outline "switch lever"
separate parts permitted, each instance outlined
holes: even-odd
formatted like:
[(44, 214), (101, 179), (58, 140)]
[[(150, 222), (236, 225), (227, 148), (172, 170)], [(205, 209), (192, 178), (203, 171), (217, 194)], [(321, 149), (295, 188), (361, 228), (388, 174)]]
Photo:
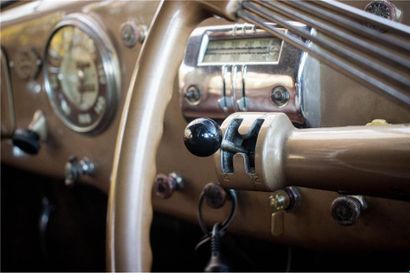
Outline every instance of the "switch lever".
[(281, 235), (284, 231), (284, 222), (285, 212), (295, 209), (299, 205), (301, 200), (301, 196), (299, 190), (295, 187), (289, 187), (282, 190), (278, 190), (272, 193), (270, 197), (270, 205), (272, 209), (271, 222), (271, 232), (273, 236), (277, 236)]
[(17, 147), (23, 151), (28, 154), (35, 155), (39, 153), (40, 147), (40, 140), (45, 141), (47, 137), (47, 129), (46, 118), (41, 110), (37, 110), (34, 114), (31, 122), (26, 129), (17, 129), (14, 134), (12, 139), (13, 145)]

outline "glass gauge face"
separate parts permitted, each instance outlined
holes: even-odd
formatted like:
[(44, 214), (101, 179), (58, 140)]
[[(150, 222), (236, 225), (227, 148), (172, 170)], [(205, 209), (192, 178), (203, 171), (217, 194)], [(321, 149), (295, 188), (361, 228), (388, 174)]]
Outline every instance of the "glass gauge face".
[(76, 26), (64, 26), (56, 31), (50, 39), (47, 50), (46, 63), (46, 86), (49, 97), (53, 106), (60, 118), (71, 128), (77, 131), (84, 132), (93, 130), (103, 118), (108, 109), (108, 103), (111, 99), (110, 90), (107, 85), (107, 75), (103, 65), (103, 58), (102, 54), (99, 50), (95, 41), (92, 37)]

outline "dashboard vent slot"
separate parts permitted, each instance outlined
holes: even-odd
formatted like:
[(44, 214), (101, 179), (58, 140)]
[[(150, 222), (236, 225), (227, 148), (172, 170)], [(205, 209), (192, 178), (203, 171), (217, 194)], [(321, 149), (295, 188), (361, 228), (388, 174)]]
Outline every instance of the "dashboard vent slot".
[[(410, 107), (410, 50), (410, 27), (366, 12), (339, 2), (331, 0), (313, 1), (288, 0), (284, 1), (242, 1), (242, 7), (237, 14), (239, 18), (258, 26), (298, 48), (305, 51), (322, 62), (374, 90), (393, 98)], [(316, 31), (309, 31), (295, 27), (289, 21), (297, 21), (305, 24)], [(267, 22), (273, 22), (289, 31), (282, 32)], [(305, 43), (302, 39), (308, 40), (312, 43)]]

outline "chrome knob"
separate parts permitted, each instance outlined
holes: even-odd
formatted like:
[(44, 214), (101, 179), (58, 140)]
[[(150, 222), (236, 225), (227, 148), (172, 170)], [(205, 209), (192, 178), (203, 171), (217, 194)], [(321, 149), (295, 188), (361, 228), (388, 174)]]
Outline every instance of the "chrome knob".
[(94, 163), (87, 158), (82, 158), (84, 159), (78, 160), (76, 156), (72, 156), (68, 161), (65, 166), (65, 183), (67, 186), (71, 186), (78, 182), (82, 176), (90, 176), (94, 174), (95, 172), (95, 167)]

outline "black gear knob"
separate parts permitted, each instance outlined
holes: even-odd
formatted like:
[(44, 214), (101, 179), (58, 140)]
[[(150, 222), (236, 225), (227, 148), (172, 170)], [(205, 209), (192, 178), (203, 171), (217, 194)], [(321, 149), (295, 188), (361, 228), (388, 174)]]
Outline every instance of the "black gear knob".
[(198, 118), (189, 123), (186, 127), (184, 131), (184, 143), (188, 150), (193, 154), (197, 156), (204, 157), (209, 156), (215, 153), (220, 147), (222, 139), (222, 132), (218, 124), (214, 120), (206, 118)]

